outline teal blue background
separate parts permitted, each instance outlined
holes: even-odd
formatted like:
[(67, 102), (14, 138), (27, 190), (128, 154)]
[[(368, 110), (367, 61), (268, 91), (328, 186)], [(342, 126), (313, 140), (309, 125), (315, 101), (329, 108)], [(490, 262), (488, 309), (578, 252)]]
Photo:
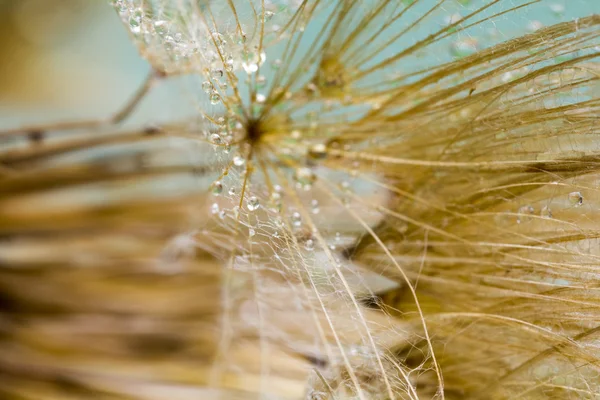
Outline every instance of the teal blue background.
[[(141, 82), (149, 69), (147, 63), (139, 57), (117, 15), (104, 0), (0, 0), (0, 24), (11, 33), (0, 36), (3, 47), (1, 58), (3, 80), (14, 80), (13, 91), (7, 92), (0, 87), (0, 129), (27, 124), (70, 119), (106, 116), (118, 109)], [(498, 19), (495, 24), (502, 37), (507, 38), (524, 31), (532, 21), (539, 21), (546, 25), (600, 12), (600, 0), (544, 0), (538, 4)], [(144, 103), (131, 122), (150, 119), (157, 122), (195, 114), (187, 93), (175, 82), (158, 87)], [(450, 15), (456, 12), (466, 15), (468, 9), (487, 2), (483, 0), (473, 0), (465, 7), (456, 0), (447, 0), (442, 14)], [(16, 37), (30, 46), (30, 57), (18, 57), (8, 41)], [(429, 32), (438, 24), (443, 24), (443, 20), (439, 19), (419, 27), (422, 34)], [(502, 6), (494, 9), (525, 4), (523, 0), (505, 0)], [(555, 4), (564, 6), (564, 15), (558, 16), (549, 8)], [(48, 26), (34, 29), (27, 23), (39, 20)], [(433, 4), (433, 0), (423, 0), (414, 10)], [(54, 16), (69, 11), (68, 16), (52, 23)], [(36, 19), (35, 11), (42, 8), (42, 16)], [(28, 18), (18, 17), (19, 13), (28, 15)], [(47, 5), (36, 8), (36, 4)], [(36, 59), (35, 54), (44, 55)]]

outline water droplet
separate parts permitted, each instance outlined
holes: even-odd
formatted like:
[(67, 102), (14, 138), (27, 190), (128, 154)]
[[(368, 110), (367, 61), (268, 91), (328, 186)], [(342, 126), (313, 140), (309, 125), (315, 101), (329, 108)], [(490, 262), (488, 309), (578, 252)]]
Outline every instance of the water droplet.
[(314, 159), (322, 159), (326, 157), (327, 155), (327, 148), (325, 144), (323, 143), (316, 143), (318, 144), (313, 144), (309, 149), (308, 156)]
[(260, 203), (257, 197), (256, 196), (252, 196), (248, 199), (247, 204), (247, 206), (250, 211), (254, 211), (258, 209), (260, 207)]
[(132, 33), (140, 33), (141, 31), (142, 20), (143, 14), (141, 10), (136, 10), (132, 13), (131, 13), (130, 17), (128, 22), (129, 22), (130, 29)]
[(513, 78), (513, 73), (509, 71), (503, 74), (501, 78), (502, 82), (506, 83), (511, 81)]
[(313, 214), (318, 214), (320, 211), (319, 204), (318, 200), (314, 199), (311, 202), (311, 210)]
[(535, 211), (533, 207), (529, 205), (519, 207), (518, 212), (519, 216), (517, 218), (517, 223), (520, 223), (527, 222), (531, 219), (531, 215), (534, 214)]
[(231, 187), (228, 191), (229, 195), (233, 196), (234, 195), (236, 194), (236, 189), (233, 187)]
[(270, 11), (265, 11), (264, 14), (265, 21), (269, 21), (273, 18), (274, 14), (274, 12)]
[(220, 144), (222, 143), (222, 139), (220, 135), (216, 133), (214, 133), (210, 135), (210, 139), (212, 143), (216, 144)]
[(227, 43), (224, 39), (223, 35), (222, 35), (218, 32), (214, 32), (212, 33), (212, 37), (213, 39), (215, 44), (220, 47), (226, 45)]
[(231, 56), (226, 59), (224, 67), (228, 72), (232, 72), (234, 69), (234, 60)]
[(250, 228), (248, 232), (249, 236), (250, 237), (256, 236), (255, 235), (256, 233), (254, 229)]
[(545, 206), (541, 209), (540, 214), (540, 216), (544, 218), (548, 218), (548, 219), (552, 218), (552, 213), (551, 209), (547, 206)]
[(444, 20), (447, 25), (451, 25), (459, 22), (463, 19), (462, 15), (458, 13), (455, 13), (444, 17)]
[(282, 64), (282, 60), (280, 59), (275, 59), (271, 64), (273, 69), (276, 70), (280, 68)]
[(220, 209), (218, 203), (213, 203), (211, 207), (211, 212), (212, 214), (216, 214), (219, 213)]
[(158, 20), (154, 22), (154, 24), (155, 32), (161, 36), (163, 36), (167, 34), (169, 30), (168, 24), (166, 21), (162, 20)]
[(264, 103), (266, 100), (266, 96), (264, 94), (258, 93), (256, 95), (256, 101), (259, 103)]
[(212, 188), (212, 193), (217, 196), (221, 194), (223, 190), (223, 186), (221, 182), (219, 181), (217, 181), (213, 183)]
[(202, 83), (202, 89), (205, 93), (209, 94), (209, 93), (213, 92), (214, 88), (212, 83), (210, 81), (206, 81)]
[(280, 193), (278, 192), (274, 192), (272, 193), (271, 194), (271, 199), (274, 201), (279, 201), (281, 198), (282, 197)]
[(253, 63), (251, 63), (249, 64), (244, 62), (242, 65), (243, 69), (245, 70), (247, 74), (251, 74), (257, 71), (258, 69), (258, 65)]
[(306, 250), (310, 251), (314, 250), (314, 241), (311, 239), (309, 239), (305, 241), (304, 246)]
[(474, 38), (467, 38), (453, 42), (450, 49), (451, 53), (454, 57), (459, 58), (465, 57), (473, 54), (477, 52), (479, 47), (478, 41)]
[(210, 97), (210, 102), (213, 106), (214, 105), (220, 104), (219, 103), (221, 99), (218, 93), (214, 92), (213, 92)]
[(245, 163), (245, 158), (240, 155), (241, 154), (236, 154), (233, 158), (233, 164), (236, 166), (243, 166)]
[(291, 217), (292, 223), (294, 227), (300, 227), (302, 224), (301, 216), (299, 212), (293, 212)]
[(556, 3), (555, 4), (551, 4), (549, 7), (550, 9), (554, 14), (558, 16), (562, 16), (564, 14), (565, 10), (565, 9), (564, 5)]
[(212, 69), (211, 76), (214, 77), (212, 78), (217, 80), (223, 77), (224, 75), (224, 73), (222, 69), (214, 69), (213, 71)]
[(583, 197), (581, 193), (582, 192), (575, 191), (577, 192), (573, 192), (569, 193), (568, 198), (570, 203), (576, 207), (582, 205), (583, 201)]
[(296, 181), (296, 185), (300, 188), (307, 190), (311, 188), (316, 179), (315, 175), (311, 168), (305, 167), (297, 168), (294, 174), (294, 180)]
[(533, 20), (528, 24), (527, 29), (532, 32), (534, 32), (544, 27), (543, 23), (537, 20)]
[(263, 75), (258, 75), (256, 79), (256, 83), (258, 88), (263, 88), (266, 84), (266, 77)]

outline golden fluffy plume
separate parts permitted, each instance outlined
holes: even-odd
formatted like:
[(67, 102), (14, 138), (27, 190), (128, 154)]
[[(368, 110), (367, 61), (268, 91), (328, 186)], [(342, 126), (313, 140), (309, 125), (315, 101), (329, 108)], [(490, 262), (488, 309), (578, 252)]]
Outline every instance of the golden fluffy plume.
[[(506, 23), (549, 6), (545, 1), (469, 0), (111, 0), (152, 73), (124, 107), (106, 120), (69, 122), (0, 131), (0, 392), (6, 399), (308, 399), (312, 400), (489, 399), (600, 399), (600, 247), (597, 221), (600, 214), (599, 92), (600, 16), (591, 15), (546, 26), (534, 22), (528, 31)], [(170, 79), (182, 79), (198, 112), (195, 118), (156, 125), (130, 126), (124, 123), (154, 86)]]

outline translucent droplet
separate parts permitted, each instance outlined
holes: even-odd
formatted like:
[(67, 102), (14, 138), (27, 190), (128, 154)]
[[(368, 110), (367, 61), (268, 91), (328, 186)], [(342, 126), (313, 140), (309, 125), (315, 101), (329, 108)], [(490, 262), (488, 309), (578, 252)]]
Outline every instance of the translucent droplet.
[(311, 212), (314, 214), (318, 214), (320, 211), (319, 204), (318, 200), (314, 199), (311, 202)]
[(236, 194), (236, 189), (233, 187), (231, 187), (228, 191), (229, 195), (233, 196), (234, 195)]
[(266, 100), (266, 96), (264, 94), (258, 93), (256, 95), (256, 101), (259, 103), (264, 103)]
[(168, 23), (166, 21), (162, 20), (158, 20), (154, 22), (154, 24), (155, 32), (161, 36), (163, 36), (167, 34), (169, 29), (168, 27)]
[(276, 70), (280, 68), (282, 64), (282, 60), (280, 59), (275, 59), (271, 64), (273, 69)]
[(531, 219), (531, 215), (534, 214), (535, 211), (533, 207), (529, 205), (519, 207), (518, 212), (519, 216), (517, 218), (517, 223), (521, 223), (529, 221)]
[(316, 143), (318, 144), (313, 144), (309, 149), (308, 156), (314, 159), (322, 159), (326, 157), (327, 155), (327, 148), (325, 144), (323, 143)]
[(213, 92), (210, 97), (210, 101), (212, 105), (218, 105), (221, 99), (218, 93), (214, 92)]
[(533, 20), (528, 24), (527, 29), (532, 32), (534, 32), (544, 27), (543, 23), (537, 20)]
[(257, 71), (258, 71), (258, 65), (254, 63), (248, 63), (244, 62), (243, 61), (242, 66), (246, 73), (250, 75), (251, 74)]
[(552, 213), (551, 209), (547, 206), (545, 206), (541, 209), (540, 214), (540, 216), (544, 218), (552, 218)]
[(222, 46), (226, 44), (227, 43), (224, 39), (223, 35), (222, 35), (218, 32), (213, 32), (212, 35), (214, 42), (217, 46)]
[(223, 190), (223, 186), (221, 182), (219, 181), (217, 181), (213, 183), (212, 188), (212, 193), (215, 195), (219, 195), (221, 194)]
[(217, 80), (223, 77), (224, 75), (224, 73), (222, 69), (214, 69), (213, 71), (212, 69), (211, 76), (214, 78), (212, 79), (217, 79)]
[(503, 74), (501, 78), (502, 82), (506, 83), (511, 81), (513, 78), (513, 73), (509, 71)]
[(250, 228), (248, 232), (249, 236), (250, 237), (256, 236), (255, 235), (256, 233), (254, 229)]
[(272, 193), (271, 194), (271, 199), (274, 201), (279, 201), (281, 198), (282, 197), (280, 193), (278, 192), (274, 192)]
[(258, 88), (263, 88), (266, 84), (266, 77), (263, 75), (258, 75), (256, 79), (256, 83)]
[(131, 32), (136, 33), (140, 33), (141, 31), (142, 20), (143, 14), (141, 10), (136, 10), (131, 14), (128, 22), (130, 27)]
[(301, 167), (297, 168), (294, 174), (294, 179), (296, 182), (297, 186), (306, 190), (310, 189), (317, 178), (311, 168), (305, 167)]
[(210, 139), (212, 143), (216, 144), (220, 144), (222, 143), (222, 139), (220, 135), (216, 133), (214, 133), (210, 135)]
[(568, 198), (570, 203), (576, 207), (582, 205), (583, 201), (583, 197), (581, 193), (582, 192), (575, 191), (577, 192), (573, 192), (569, 193)]
[(265, 21), (269, 21), (273, 18), (274, 14), (274, 12), (270, 11), (265, 11), (264, 14)]
[(241, 154), (236, 154), (233, 158), (233, 164), (236, 166), (243, 166), (245, 163), (245, 158), (240, 155)]
[(206, 81), (202, 83), (202, 90), (206, 93), (208, 94), (213, 92), (214, 88), (212, 83), (210, 81)]
[(254, 211), (258, 209), (260, 207), (260, 203), (257, 197), (256, 196), (252, 196), (248, 199), (247, 204), (247, 206), (250, 211)]
[(447, 25), (451, 25), (459, 22), (463, 19), (462, 15), (459, 13), (455, 13), (444, 17), (444, 20)]
[(565, 9), (564, 5), (556, 3), (555, 4), (551, 4), (549, 7), (550, 9), (554, 14), (558, 16), (562, 16), (564, 14), (565, 10)]
[(299, 227), (302, 225), (301, 216), (299, 212), (294, 212), (291, 217), (291, 220), (294, 227)]
[(311, 239), (309, 239), (305, 241), (304, 246), (306, 250), (310, 251), (314, 250), (314, 241)]
[(219, 213), (220, 209), (218, 203), (213, 203), (211, 207), (211, 212), (212, 214), (216, 214)]
[(468, 56), (473, 54), (477, 52), (479, 44), (475, 38), (466, 38), (452, 43), (451, 48), (451, 54), (455, 57), (460, 58)]

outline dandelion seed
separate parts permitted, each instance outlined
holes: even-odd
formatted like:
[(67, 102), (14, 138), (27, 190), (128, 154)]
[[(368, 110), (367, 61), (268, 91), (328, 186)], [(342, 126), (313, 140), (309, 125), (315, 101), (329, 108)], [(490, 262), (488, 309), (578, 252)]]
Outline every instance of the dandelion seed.
[[(586, 213), (574, 211), (583, 204), (582, 188), (594, 188), (598, 180), (598, 54), (600, 20), (594, 15), (545, 27), (544, 13), (555, 20), (566, 12), (561, 7), (506, 1), (370, 0), (366, 1), (238, 0), (112, 0), (112, 4), (152, 71), (132, 99), (105, 120), (68, 123), (0, 132), (8, 147), (0, 149), (0, 228), (7, 242), (0, 246), (2, 298), (23, 321), (5, 326), (9, 355), (17, 364), (6, 371), (20, 383), (32, 380), (23, 371), (36, 370), (43, 359), (44, 376), (60, 375), (85, 387), (87, 397), (94, 397), (97, 386), (113, 397), (138, 396), (164, 386), (185, 397), (301, 398), (308, 396), (339, 399), (498, 398), (572, 398), (600, 392), (593, 349), (600, 306), (590, 283), (596, 276), (595, 196), (586, 196)], [(157, 84), (180, 82), (196, 115), (159, 124), (155, 129), (140, 128), (128, 117)], [(88, 386), (86, 365), (98, 366), (98, 377), (117, 370), (145, 377), (133, 389), (107, 378)], [(190, 359), (199, 371), (181, 394), (168, 378), (189, 370)], [(62, 390), (39, 379), (34, 396), (63, 398)], [(31, 397), (30, 384), (2, 386), (10, 397)], [(554, 219), (549, 206), (562, 198), (570, 204)], [(59, 310), (40, 319), (39, 310)], [(94, 343), (94, 352), (77, 343)], [(43, 342), (21, 340), (43, 336)]]

